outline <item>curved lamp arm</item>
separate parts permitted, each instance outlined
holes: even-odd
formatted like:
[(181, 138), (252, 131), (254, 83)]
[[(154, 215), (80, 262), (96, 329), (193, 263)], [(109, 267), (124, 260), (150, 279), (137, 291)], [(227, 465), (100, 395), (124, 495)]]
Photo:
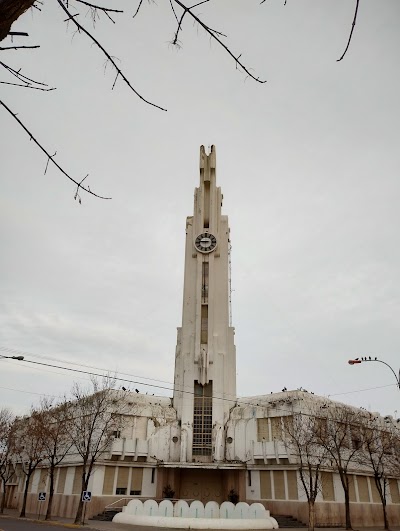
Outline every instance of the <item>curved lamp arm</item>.
[(400, 371), (399, 369), (399, 374), (397, 375), (393, 368), (387, 363), (384, 361), (377, 359), (378, 358), (372, 359), (367, 359), (366, 357), (359, 359), (359, 358), (347, 360), (349, 364), (352, 365), (358, 364), (364, 362), (378, 362), (383, 364), (387, 366), (392, 372), (395, 377), (397, 385), (397, 386), (400, 390)]

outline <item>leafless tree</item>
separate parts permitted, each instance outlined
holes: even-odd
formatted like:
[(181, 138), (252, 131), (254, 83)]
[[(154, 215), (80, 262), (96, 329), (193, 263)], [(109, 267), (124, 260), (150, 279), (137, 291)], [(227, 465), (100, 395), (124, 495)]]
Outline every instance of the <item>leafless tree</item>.
[(316, 442), (325, 449), (327, 456), (331, 462), (334, 469), (338, 472), (344, 493), (345, 501), (345, 521), (346, 529), (352, 529), (350, 509), (350, 471), (357, 463), (357, 459), (362, 446), (362, 431), (359, 416), (359, 411), (345, 405), (337, 404), (339, 405), (332, 405), (322, 411), (326, 412), (320, 418), (319, 426), (316, 432)]
[(6, 408), (1, 408), (0, 411), (0, 474), (3, 490), (0, 506), (0, 513), (4, 513), (6, 492), (6, 484), (14, 474), (13, 453), (13, 432), (14, 416), (10, 410)]
[[(121, 428), (119, 414), (122, 413), (124, 401), (117, 398), (118, 392), (111, 390), (115, 382), (109, 378), (105, 378), (99, 383), (96, 379), (92, 379), (91, 387), (83, 387), (79, 384), (75, 384), (72, 391), (73, 400), (69, 405), (70, 438), (74, 450), (82, 458), (82, 469), (81, 492), (88, 490), (88, 486), (95, 464), (109, 449), (114, 437), (114, 432)], [(76, 524), (82, 524), (83, 504), (81, 495), (75, 519)]]
[(392, 475), (395, 477), (400, 478), (400, 429), (399, 420), (396, 421), (396, 427), (393, 426), (391, 431), (392, 435), (393, 452), (392, 454), (391, 465)]
[(22, 465), (22, 471), (25, 476), (25, 480), (23, 500), (20, 517), (25, 517), (26, 509), (27, 497), (30, 481), (39, 464), (43, 462), (46, 456), (45, 452), (44, 441), (43, 425), (41, 421), (41, 413), (33, 408), (30, 416), (17, 419), (14, 424), (15, 434), (15, 453)]
[(368, 467), (371, 471), (373, 475), (375, 484), (381, 501), (385, 529), (389, 529), (389, 524), (386, 507), (387, 503), (387, 494), (389, 481), (389, 477), (398, 475), (396, 468), (396, 461), (400, 458), (397, 453), (400, 449), (397, 430), (391, 424), (390, 420), (383, 425), (381, 417), (371, 417), (363, 429), (364, 433), (363, 440), (363, 451), (359, 456), (361, 464)]
[(309, 514), (308, 527), (310, 531), (314, 531), (316, 522), (315, 515), (315, 502), (318, 494), (321, 489), (321, 469), (326, 466), (327, 458), (327, 451), (325, 447), (319, 444), (317, 435), (320, 428), (320, 419), (316, 416), (308, 414), (297, 413), (292, 416), (283, 417), (284, 435), (284, 440), (288, 453), (296, 457), (297, 461), (300, 478), (308, 503)]
[[(145, 103), (165, 112), (164, 107), (151, 101), (139, 91), (118, 64), (114, 56), (96, 37), (94, 30), (96, 24), (101, 18), (114, 24), (123, 11), (114, 7), (101, 5), (104, 0), (99, 3), (82, 0), (55, 0), (65, 16), (64, 22), (72, 27), (76, 33), (84, 37), (102, 53), (108, 63), (114, 69), (115, 75), (112, 90), (120, 79), (128, 88), (132, 92)], [(190, 21), (208, 37), (210, 41), (216, 43), (234, 63), (236, 68), (246, 76), (260, 83), (265, 83), (243, 62), (241, 53), (234, 53), (232, 48), (226, 42), (227, 37), (223, 32), (212, 27), (212, 23), (206, 21), (206, 17), (200, 13), (200, 6), (212, 3), (212, 0), (202, 0), (189, 4), (185, 1), (179, 0), (166, 0), (169, 6), (174, 27), (170, 44), (178, 48), (181, 46), (181, 36), (184, 24)], [(56, 154), (46, 148), (43, 144), (24, 123), (17, 115), (5, 102), (0, 100), (0, 104), (24, 130), (30, 138), (46, 156), (47, 161), (45, 173), (50, 163), (68, 179), (74, 183), (76, 187), (74, 198), (81, 202), (80, 192), (84, 192), (103, 199), (110, 199), (92, 191), (88, 185), (82, 183), (87, 179), (88, 175), (82, 178), (74, 177), (59, 163), (55, 159)], [(30, 8), (37, 8), (40, 12), (40, 7), (44, 0), (0, 0), (0, 41), (8, 37), (17, 38), (28, 36), (26, 32), (11, 32), (11, 26), (17, 20)], [(8, 76), (7, 81), (0, 82), (36, 90), (45, 91), (53, 90), (53, 88), (25, 74), (17, 66), (11, 66), (9, 62), (0, 61), (0, 67)], [(359, 4), (359, 0), (355, 0), (355, 11), (347, 46), (338, 61), (342, 60), (349, 48), (357, 18)], [(7, 52), (11, 50), (16, 50), (39, 47), (36, 43), (32, 45), (22, 45), (12, 42), (7, 46), (0, 47), (0, 51)], [(133, 14), (134, 20), (144, 8), (144, 0), (137, 0), (137, 6)], [(89, 14), (94, 28), (90, 30), (82, 20), (81, 14)], [(264, 4), (266, 0), (262, 0), (259, 4)]]
[(38, 415), (38, 422), (40, 425), (40, 430), (43, 436), (43, 447), (48, 465), (49, 485), (49, 497), (45, 519), (48, 520), (52, 518), (52, 508), (54, 493), (56, 467), (64, 460), (72, 445), (70, 434), (71, 427), (70, 422), (69, 407), (65, 399), (56, 405), (52, 399), (46, 398), (42, 398), (40, 405), (40, 415)]

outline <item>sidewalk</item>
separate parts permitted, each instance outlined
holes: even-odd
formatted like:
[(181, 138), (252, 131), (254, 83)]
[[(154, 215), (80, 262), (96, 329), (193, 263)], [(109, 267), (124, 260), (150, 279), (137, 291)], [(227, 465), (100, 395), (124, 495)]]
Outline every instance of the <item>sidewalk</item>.
[[(88, 531), (130, 531), (154, 531), (155, 528), (151, 527), (136, 526), (124, 524), (118, 524), (106, 521), (89, 520), (85, 522), (84, 529)], [(41, 515), (40, 520), (43, 524), (57, 525), (68, 528), (81, 529), (83, 527), (74, 525), (74, 519), (70, 518), (54, 517), (53, 520), (45, 522), (44, 519), (44, 515)], [(0, 515), (0, 523), (2, 517), (7, 518), (18, 518), (19, 512), (13, 509), (5, 509), (4, 515)], [(354, 531), (383, 531), (383, 527), (358, 527), (354, 526)], [(38, 521), (38, 514), (27, 514), (26, 520), (31, 520)], [(315, 528), (323, 531), (337, 531), (345, 528), (332, 528), (325, 527), (321, 528)], [(400, 526), (397, 526), (389, 528), (393, 531), (400, 531)], [(292, 530), (296, 528), (287, 528), (281, 527), (282, 530)], [(168, 531), (182, 531), (182, 530), (170, 528)], [(298, 528), (299, 529), (307, 530), (307, 527)]]

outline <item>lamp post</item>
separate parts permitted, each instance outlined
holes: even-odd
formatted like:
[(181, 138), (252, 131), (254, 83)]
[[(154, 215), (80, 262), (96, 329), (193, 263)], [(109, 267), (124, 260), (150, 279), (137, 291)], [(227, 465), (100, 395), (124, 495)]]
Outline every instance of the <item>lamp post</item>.
[(397, 386), (400, 390), (400, 371), (399, 369), (399, 374), (397, 375), (393, 368), (387, 363), (385, 361), (379, 360), (377, 357), (373, 358), (369, 357), (364, 357), (347, 360), (349, 361), (347, 362), (351, 365), (359, 364), (365, 362), (378, 362), (383, 364), (387, 366), (392, 372), (395, 377)]
[(24, 356), (6, 356), (0, 355), (0, 359), (12, 359), (21, 361), (24, 360)]

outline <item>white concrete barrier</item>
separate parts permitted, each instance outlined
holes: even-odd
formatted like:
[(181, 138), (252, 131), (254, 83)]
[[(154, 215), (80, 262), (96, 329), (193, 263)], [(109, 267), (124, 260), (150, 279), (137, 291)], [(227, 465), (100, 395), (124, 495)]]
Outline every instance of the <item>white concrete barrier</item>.
[(170, 500), (164, 499), (159, 504), (154, 500), (147, 500), (143, 503), (139, 500), (131, 500), (121, 513), (114, 516), (113, 522), (133, 525), (182, 529), (207, 529), (222, 530), (226, 529), (235, 530), (278, 529), (278, 524), (262, 504), (256, 503), (249, 505), (245, 502), (239, 502), (236, 506), (230, 502), (223, 502), (220, 507), (217, 502), (208, 502), (205, 507), (201, 501), (196, 500), (191, 503), (190, 508), (186, 500), (178, 500), (174, 505)]

